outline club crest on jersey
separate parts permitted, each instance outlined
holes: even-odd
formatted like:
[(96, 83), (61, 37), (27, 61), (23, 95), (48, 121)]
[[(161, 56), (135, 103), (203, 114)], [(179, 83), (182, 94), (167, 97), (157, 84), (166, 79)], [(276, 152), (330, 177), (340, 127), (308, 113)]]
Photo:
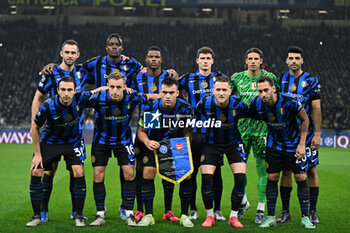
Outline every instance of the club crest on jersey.
[(116, 73), (120, 72), (120, 69), (118, 68), (113, 68), (112, 71), (112, 73)]
[(116, 108), (113, 113), (115, 114), (113, 115), (120, 115), (121, 114), (121, 110), (118, 108)]
[(176, 147), (179, 152), (181, 152), (183, 148), (183, 144), (182, 143), (178, 143), (177, 142)]
[(219, 118), (220, 121), (222, 122), (226, 122), (227, 119), (225, 115), (223, 114), (221, 114)]
[(296, 89), (296, 85), (294, 84), (293, 83), (290, 87), (291, 92), (292, 91), (295, 91)]
[(157, 90), (157, 86), (154, 84), (150, 87), (151, 91), (153, 91), (153, 92)]
[(276, 122), (276, 116), (274, 115), (270, 115), (269, 118), (270, 121), (272, 122)]
[(254, 83), (256, 82), (252, 83), (252, 89), (256, 89), (256, 83)]
[(73, 117), (71, 114), (68, 114), (66, 118), (66, 121), (72, 121)]
[(203, 81), (201, 85), (203, 88), (207, 88), (208, 87), (208, 83), (205, 81), (204, 82)]

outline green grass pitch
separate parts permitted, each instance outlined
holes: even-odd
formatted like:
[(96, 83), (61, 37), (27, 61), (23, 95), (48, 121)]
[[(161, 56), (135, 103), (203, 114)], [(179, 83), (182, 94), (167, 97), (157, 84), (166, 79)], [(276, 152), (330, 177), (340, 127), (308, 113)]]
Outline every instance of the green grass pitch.
[[(24, 226), (32, 215), (29, 193), (30, 170), (30, 164), (32, 156), (32, 145), (10, 145), (0, 144), (0, 175), (1, 179), (0, 198), (0, 232), (108, 232), (221, 232), (316, 232), (350, 232), (350, 149), (320, 148), (321, 164), (317, 167), (320, 181), (320, 193), (318, 205), (318, 214), (321, 222), (315, 230), (305, 230), (300, 225), (300, 211), (296, 191), (296, 184), (292, 192), (291, 205), (292, 222), (281, 225), (268, 229), (261, 229), (254, 223), (257, 201), (255, 159), (251, 157), (248, 163), (248, 180), (247, 193), (251, 206), (241, 222), (245, 225), (243, 229), (234, 229), (226, 223), (217, 222), (214, 227), (207, 229), (200, 226), (205, 217), (205, 210), (201, 199), (200, 186), (197, 192), (197, 199), (199, 211), (199, 220), (194, 221), (195, 227), (191, 229), (185, 229), (176, 223), (162, 221), (162, 216), (164, 209), (162, 188), (159, 177), (156, 182), (156, 194), (154, 206), (156, 225), (145, 228), (129, 228), (121, 221), (117, 215), (120, 199), (119, 169), (115, 159), (110, 160), (105, 179), (107, 194), (106, 200), (107, 214), (106, 225), (98, 228), (87, 227), (80, 229), (74, 227), (74, 221), (70, 219), (71, 205), (69, 190), (69, 177), (63, 162), (60, 163), (54, 182), (49, 208), (49, 215), (50, 221), (35, 228), (28, 228)], [(93, 198), (92, 187), (93, 170), (90, 161), (90, 145), (87, 149), (87, 158), (85, 168), (88, 191), (83, 214), (89, 218), (88, 225), (93, 218), (96, 210)], [(227, 219), (230, 212), (230, 195), (233, 185), (233, 176), (226, 161), (223, 170), (224, 188), (221, 209)], [(178, 216), (180, 209), (178, 193), (178, 186), (174, 192), (173, 209)], [(280, 213), (281, 206), (280, 197), (277, 202), (276, 215)], [(200, 184), (200, 175), (196, 178)]]

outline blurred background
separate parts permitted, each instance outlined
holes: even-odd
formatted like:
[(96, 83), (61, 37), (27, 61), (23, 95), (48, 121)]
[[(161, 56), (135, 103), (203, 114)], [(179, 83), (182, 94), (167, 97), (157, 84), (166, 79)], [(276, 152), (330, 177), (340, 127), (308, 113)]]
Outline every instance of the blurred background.
[[(244, 57), (246, 49), (258, 46), (264, 53), (264, 65), (266, 70), (278, 75), (288, 70), (285, 60), (287, 55), (286, 49), (293, 44), (304, 49), (304, 61), (303, 70), (319, 78), (321, 84), (322, 122), (323, 137), (322, 142), (324, 146), (336, 146), (340, 136), (340, 147), (349, 147), (350, 79), (350, 2), (341, 0), (328, 1), (322, 0), (266, 0), (262, 1), (250, 0), (96, 0), (5, 0), (0, 2), (0, 129), (0, 143), (10, 142), (9, 132), (27, 132), (30, 127), (30, 112), (31, 104), (39, 79), (38, 73), (46, 64), (62, 62), (59, 53), (62, 42), (68, 39), (74, 39), (79, 43), (81, 55), (77, 63), (84, 63), (87, 59), (100, 55), (106, 55), (105, 47), (107, 38), (110, 33), (117, 32), (124, 38), (124, 55), (137, 59), (141, 64), (146, 65), (144, 59), (147, 48), (153, 45), (159, 46), (162, 51), (164, 69), (173, 68), (181, 75), (187, 72), (195, 72), (197, 68), (195, 61), (197, 49), (203, 46), (212, 47), (216, 55), (215, 59), (214, 70), (219, 70), (229, 76), (244, 69)], [(91, 123), (92, 113), (87, 111), (85, 120)]]

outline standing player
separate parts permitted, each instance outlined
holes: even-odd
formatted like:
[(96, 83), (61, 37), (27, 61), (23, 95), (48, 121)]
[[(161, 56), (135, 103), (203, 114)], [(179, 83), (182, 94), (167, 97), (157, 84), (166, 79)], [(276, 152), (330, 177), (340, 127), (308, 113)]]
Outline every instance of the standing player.
[[(267, 127), (264, 122), (255, 120), (253, 119), (245, 118), (239, 120), (238, 128), (242, 136), (244, 147), (248, 157), (252, 147), (254, 156), (256, 160), (256, 166), (258, 177), (257, 187), (258, 193), (258, 203), (255, 222), (259, 224), (263, 222), (264, 216), (266, 197), (266, 189), (267, 175), (265, 167), (265, 149), (267, 133)], [(231, 78), (231, 83), (233, 94), (237, 94), (246, 104), (250, 104), (250, 102), (257, 94), (256, 80), (261, 76), (264, 75), (271, 77), (276, 87), (277, 85), (277, 79), (274, 74), (261, 70), (263, 62), (263, 52), (257, 48), (251, 48), (246, 51), (245, 58), (245, 65), (247, 70), (234, 74)], [(242, 203), (238, 217), (242, 218), (244, 213), (250, 206), (245, 194), (243, 198)]]
[(248, 106), (236, 96), (231, 96), (230, 79), (219, 75), (214, 83), (213, 95), (202, 99), (198, 104), (196, 111), (197, 120), (202, 120), (217, 119), (221, 121), (221, 127), (215, 128), (208, 128), (204, 145), (202, 145), (202, 155), (200, 160), (201, 164), (202, 182), (202, 195), (207, 215), (206, 219), (201, 226), (206, 227), (211, 227), (215, 224), (213, 206), (214, 193), (213, 188), (213, 175), (218, 163), (222, 158), (223, 154), (226, 154), (227, 159), (234, 175), (235, 184), (231, 194), (231, 212), (229, 221), (229, 225), (238, 228), (244, 227), (238, 220), (238, 212), (244, 193), (244, 188), (246, 168), (246, 158), (240, 134), (237, 127), (239, 117), (247, 114), (248, 110)]
[[(160, 147), (159, 141), (172, 138), (192, 136), (192, 129), (183, 128), (177, 127), (153, 129), (144, 128), (143, 116), (141, 116), (137, 133), (138, 138), (147, 147), (143, 153), (143, 173), (142, 194), (145, 207), (146, 216), (138, 223), (138, 226), (149, 226), (155, 224), (155, 221), (153, 215), (153, 201), (155, 194), (154, 180), (156, 172), (155, 156), (152, 151)], [(160, 92), (161, 98), (147, 103), (146, 105), (142, 106), (142, 114), (153, 113), (155, 117), (159, 117), (161, 122), (175, 122), (177, 117), (178, 116), (191, 117), (193, 113), (193, 110), (187, 102), (178, 98), (179, 93), (177, 81), (173, 78), (168, 77), (163, 79)], [(180, 224), (186, 227), (192, 227), (194, 226), (188, 216), (188, 212), (192, 191), (191, 179), (189, 177), (181, 182), (179, 191), (181, 202), (181, 217)]]
[[(214, 53), (212, 49), (208, 47), (201, 47), (197, 52), (196, 62), (198, 65), (198, 71), (195, 73), (187, 73), (182, 76), (179, 81), (179, 90), (184, 91), (187, 97), (188, 101), (194, 109), (202, 98), (212, 95), (212, 90), (217, 76), (226, 76), (220, 72), (212, 72), (212, 66), (214, 63)], [(196, 197), (197, 185), (196, 178), (200, 164), (201, 150), (206, 131), (206, 128), (196, 128), (195, 126), (193, 133), (191, 148), (193, 159), (194, 170), (191, 176), (192, 178), (192, 191), (190, 219), (195, 221), (198, 217), (196, 202)], [(220, 160), (213, 176), (214, 182), (214, 193), (215, 205), (214, 209), (215, 213), (215, 219), (219, 221), (224, 221), (226, 220), (220, 209), (221, 200), (223, 187), (222, 182), (221, 172), (222, 160)]]
[[(135, 90), (144, 93), (159, 93), (163, 79), (170, 76), (169, 73), (161, 68), (162, 62), (162, 57), (160, 48), (156, 46), (153, 46), (148, 49), (146, 54), (147, 72), (140, 72), (132, 78), (131, 86), (130, 87)], [(137, 162), (136, 184), (137, 186), (137, 210), (135, 213), (135, 217), (136, 221), (140, 221), (144, 217), (142, 197), (141, 193), (142, 177), (142, 153), (146, 148), (144, 144), (140, 142), (136, 136), (135, 143), (135, 150)], [(180, 219), (176, 217), (173, 211), (171, 211), (172, 203), (173, 196), (174, 184), (163, 179), (162, 178), (162, 183), (164, 192), (164, 196), (165, 212), (163, 218), (164, 220), (168, 220), (178, 222)]]
[[(306, 142), (306, 153), (309, 168), (307, 172), (308, 182), (310, 190), (310, 219), (313, 224), (318, 224), (319, 222), (316, 211), (316, 207), (319, 191), (319, 183), (317, 173), (317, 166), (319, 162), (317, 149), (319, 148), (321, 131), (321, 111), (320, 86), (317, 78), (306, 72), (302, 71), (301, 67), (303, 63), (303, 51), (301, 48), (294, 46), (290, 46), (287, 51), (288, 55), (286, 61), (289, 68), (289, 72), (285, 72), (278, 77), (278, 81), (281, 87), (281, 91), (289, 94), (297, 98), (299, 102), (301, 102), (309, 118), (309, 129)], [(291, 171), (283, 171), (281, 180), (280, 189), (283, 209), (281, 214), (277, 221), (278, 223), (282, 223), (292, 220), (289, 211), (289, 203), (292, 186)]]
[[(306, 228), (311, 229), (315, 228), (308, 216), (309, 189), (306, 180), (307, 162), (305, 156), (305, 145), (309, 121), (306, 113), (301, 104), (294, 98), (286, 94), (276, 92), (276, 89), (271, 78), (267, 76), (261, 76), (257, 81), (257, 85), (259, 97), (253, 98), (250, 105), (250, 112), (249, 116), (255, 119), (259, 119), (265, 121), (268, 127), (269, 134), (268, 135), (266, 150), (266, 168), (268, 175), (268, 180), (266, 190), (268, 214), (264, 221), (259, 227), (265, 228), (274, 226), (276, 225), (275, 212), (276, 202), (278, 195), (278, 183), (280, 172), (284, 169), (290, 169), (294, 172), (294, 177), (298, 187), (298, 195), (302, 216), (301, 221), (301, 225)], [(299, 127), (298, 119), (300, 120), (301, 126)]]
[[(104, 184), (105, 170), (112, 151), (114, 156), (118, 158), (118, 163), (122, 171), (125, 178), (123, 193), (125, 198), (126, 216), (126, 224), (129, 226), (137, 226), (133, 214), (134, 199), (136, 192), (136, 184), (134, 178), (134, 166), (135, 162), (134, 155), (134, 149), (131, 137), (130, 121), (134, 110), (136, 106), (147, 101), (147, 96), (137, 92), (131, 94), (127, 94), (125, 89), (126, 87), (124, 74), (117, 72), (108, 75), (107, 80), (108, 91), (104, 91), (95, 95), (91, 98), (89, 106), (95, 109), (96, 120), (93, 139), (91, 156), (92, 164), (94, 168), (94, 178), (93, 189), (97, 212), (95, 219), (90, 225), (93, 226), (100, 226), (105, 224), (105, 199), (106, 193)], [(149, 95), (155, 99), (159, 95)]]
[[(42, 193), (41, 176), (43, 169), (48, 170), (52, 170), (52, 161), (58, 161), (62, 154), (68, 166), (71, 166), (74, 178), (74, 198), (76, 209), (76, 213), (75, 222), (77, 227), (84, 227), (83, 210), (86, 193), (86, 186), (83, 166), (86, 155), (82, 132), (83, 126), (83, 109), (91, 96), (92, 92), (88, 93), (76, 93), (76, 85), (75, 80), (71, 77), (62, 77), (58, 83), (57, 90), (58, 94), (47, 100), (41, 105), (34, 119), (31, 133), (33, 138), (34, 154), (31, 166), (31, 173), (30, 194), (34, 215), (26, 225), (30, 227), (41, 224), (40, 210), (41, 210), (41, 198)], [(43, 132), (41, 136), (39, 130), (45, 124)]]
[[(57, 94), (58, 83), (61, 78), (66, 76), (74, 78), (77, 85), (77, 91), (83, 91), (85, 87), (84, 71), (79, 66), (78, 68), (75, 64), (80, 55), (78, 44), (75, 40), (66, 40), (62, 45), (60, 55), (62, 58), (62, 62), (54, 67), (51, 73), (47, 75), (42, 75), (41, 80), (39, 84), (32, 103), (32, 132), (34, 125), (33, 126), (35, 115), (38, 111), (40, 105), (44, 98), (44, 97), (47, 94), (49, 98)], [(42, 179), (42, 206), (41, 217), (42, 221), (48, 221), (48, 206), (51, 193), (52, 189), (53, 180), (58, 164), (59, 160), (57, 161), (52, 161), (52, 166), (47, 168)], [(74, 177), (70, 166), (67, 163), (67, 168), (70, 172), (70, 190), (72, 202), (72, 211), (71, 218), (75, 218), (76, 212), (75, 202), (74, 197)]]

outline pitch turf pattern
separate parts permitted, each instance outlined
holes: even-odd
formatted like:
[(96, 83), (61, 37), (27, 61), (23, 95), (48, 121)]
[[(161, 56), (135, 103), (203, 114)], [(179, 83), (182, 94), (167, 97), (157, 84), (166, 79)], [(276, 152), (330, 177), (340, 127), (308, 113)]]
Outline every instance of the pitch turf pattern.
[[(106, 225), (98, 228), (88, 227), (79, 229), (74, 226), (74, 221), (70, 219), (71, 205), (69, 190), (69, 177), (64, 164), (60, 163), (55, 179), (49, 209), (49, 215), (50, 221), (35, 228), (28, 228), (24, 226), (32, 215), (29, 193), (28, 193), (30, 177), (29, 170), (33, 151), (31, 145), (12, 145), (0, 144), (0, 175), (1, 179), (0, 198), (0, 232), (108, 232), (130, 232), (221, 232), (231, 232), (235, 231), (244, 232), (311, 232), (300, 227), (300, 213), (295, 184), (291, 199), (291, 206), (292, 222), (277, 226), (270, 229), (261, 229), (254, 223), (257, 200), (255, 163), (253, 156), (248, 161), (248, 185), (247, 190), (248, 198), (252, 206), (247, 212), (242, 222), (244, 229), (234, 229), (225, 222), (216, 222), (215, 226), (206, 230), (201, 225), (205, 217), (205, 212), (200, 193), (200, 186), (198, 186), (197, 196), (199, 212), (199, 219), (193, 222), (196, 226), (191, 229), (185, 229), (177, 223), (162, 220), (163, 210), (163, 194), (159, 177), (156, 182), (155, 214), (156, 224), (147, 228), (133, 228), (127, 227), (117, 214), (120, 201), (119, 169), (115, 158), (110, 160), (105, 179), (107, 193), (106, 204), (108, 211), (106, 217)], [(313, 232), (330, 232), (334, 233), (341, 232), (350, 232), (349, 218), (350, 214), (350, 172), (350, 149), (338, 149), (322, 148), (320, 151), (321, 163), (318, 167), (321, 188), (318, 206), (318, 215), (321, 222)], [(92, 187), (92, 168), (90, 160), (91, 147), (87, 146), (87, 158), (85, 167), (87, 186), (87, 198), (85, 204), (84, 214), (89, 218), (88, 225), (92, 221), (96, 211), (93, 198)], [(230, 195), (233, 185), (233, 176), (225, 160), (225, 166), (222, 170), (224, 179), (224, 189), (221, 209), (228, 220), (230, 211)], [(180, 203), (178, 195), (178, 185), (174, 192), (173, 211), (180, 217)], [(281, 204), (278, 197), (276, 212), (276, 218), (280, 214)], [(200, 175), (198, 181), (200, 185)]]

